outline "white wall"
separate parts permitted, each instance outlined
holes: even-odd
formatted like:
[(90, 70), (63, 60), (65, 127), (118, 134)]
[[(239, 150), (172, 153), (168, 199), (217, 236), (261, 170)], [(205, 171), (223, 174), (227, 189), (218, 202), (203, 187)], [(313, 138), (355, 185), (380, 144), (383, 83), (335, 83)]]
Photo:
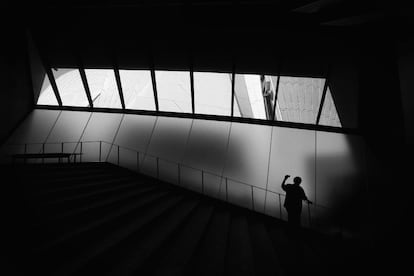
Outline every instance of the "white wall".
[[(364, 190), (364, 146), (361, 137), (349, 135), (279, 127), (193, 119), (105, 113), (96, 113), (64, 111), (34, 110), (24, 123), (19, 127), (6, 144), (23, 143), (75, 142), (77, 153), (80, 149), (79, 141), (83, 143), (84, 161), (99, 161), (99, 143), (86, 143), (101, 140), (108, 142), (101, 145), (101, 160), (118, 163), (118, 144), (120, 165), (134, 170), (138, 169), (138, 160), (140, 171), (153, 176), (157, 175), (157, 156), (158, 160), (160, 178), (196, 191), (201, 191), (203, 181), (205, 193), (215, 197), (225, 198), (226, 177), (229, 201), (250, 208), (254, 202), (255, 210), (263, 212), (265, 208), (264, 203), (266, 198), (266, 214), (287, 219), (283, 206), (284, 194), (280, 187), (284, 175), (289, 174), (293, 177), (300, 176), (303, 181), (302, 185), (309, 199), (330, 209), (330, 214), (324, 213), (313, 205), (311, 210), (313, 219), (329, 218), (335, 208), (346, 208), (354, 205), (353, 196)], [(308, 223), (307, 207), (304, 207), (303, 222)], [(265, 194), (263, 188), (275, 192)], [(256, 186), (254, 189), (239, 182)], [(60, 151), (60, 146), (56, 145), (56, 150)], [(75, 150), (75, 146), (70, 146), (70, 150)], [(23, 146), (16, 148), (21, 152)], [(254, 199), (252, 203), (252, 192)]]

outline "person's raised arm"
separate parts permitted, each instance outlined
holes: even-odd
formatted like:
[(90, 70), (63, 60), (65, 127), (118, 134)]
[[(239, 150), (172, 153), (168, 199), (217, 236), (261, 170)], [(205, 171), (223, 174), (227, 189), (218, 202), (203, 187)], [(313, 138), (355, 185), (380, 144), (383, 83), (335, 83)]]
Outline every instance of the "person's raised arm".
[(282, 180), (282, 185), (281, 186), (284, 191), (285, 191), (286, 185), (285, 183), (286, 181), (290, 176), (291, 175), (285, 175), (283, 182)]

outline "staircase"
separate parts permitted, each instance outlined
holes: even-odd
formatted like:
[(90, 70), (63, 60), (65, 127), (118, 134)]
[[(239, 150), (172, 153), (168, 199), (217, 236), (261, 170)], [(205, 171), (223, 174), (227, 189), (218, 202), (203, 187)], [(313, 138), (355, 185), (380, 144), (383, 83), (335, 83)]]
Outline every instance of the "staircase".
[(303, 229), (292, 231), (285, 222), (204, 196), (107, 163), (84, 163), (80, 164), (39, 164), (3, 166), (3, 175), (8, 177), (8, 185), (3, 184), (7, 234), (8, 268), (17, 275), (292, 275), (298, 274), (335, 275), (355, 274), (355, 268), (363, 263), (361, 245), (358, 241), (346, 241)]

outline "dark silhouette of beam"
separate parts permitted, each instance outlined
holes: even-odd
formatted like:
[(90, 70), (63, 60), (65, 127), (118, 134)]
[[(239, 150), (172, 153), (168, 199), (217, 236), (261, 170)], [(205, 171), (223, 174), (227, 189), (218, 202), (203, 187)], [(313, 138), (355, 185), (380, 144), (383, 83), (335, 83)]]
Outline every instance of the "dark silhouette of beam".
[(85, 91), (89, 104), (89, 107), (92, 108), (93, 108), (93, 102), (90, 91), (86, 76), (85, 71), (82, 64), (81, 66), (80, 64), (79, 71), (82, 81)]
[(234, 115), (234, 105), (235, 89), (235, 66), (233, 61), (232, 71), (231, 80), (231, 88), (232, 86), (231, 95), (231, 117), (235, 116)]
[(157, 89), (156, 80), (155, 71), (152, 67), (151, 72), (151, 78), (153, 87), (154, 99), (155, 103), (156, 111), (159, 111), (159, 107), (158, 98)]
[(119, 71), (117, 64), (114, 64), (114, 69), (115, 77), (118, 89), (120, 99), (121, 103), (122, 109), (125, 109), (125, 104), (123, 94), (122, 86), (120, 78)]
[[(214, 115), (197, 114), (172, 112), (139, 110), (106, 108), (95, 108), (92, 108), (94, 112), (110, 113), (129, 114), (142, 115), (159, 116), (181, 118), (197, 119), (221, 121), (227, 121), (231, 122), (253, 124), (283, 127), (301, 129), (330, 132), (349, 134), (361, 134), (360, 129), (343, 128), (337, 127), (308, 124), (290, 122), (280, 121), (274, 121), (259, 119), (237, 117)], [(34, 108), (46, 110), (58, 110), (91, 112), (91, 109), (86, 107), (79, 107), (40, 105), (38, 105)]]
[(326, 77), (324, 86), (323, 91), (319, 108), (316, 121), (316, 125), (319, 125), (319, 123), (323, 107), (324, 104), (327, 91), (328, 83), (329, 80), (328, 77)]
[(190, 69), (190, 79), (191, 95), (192, 112), (194, 115), (195, 111), (195, 100), (194, 96), (195, 98), (194, 91), (194, 77), (193, 66), (191, 62)]

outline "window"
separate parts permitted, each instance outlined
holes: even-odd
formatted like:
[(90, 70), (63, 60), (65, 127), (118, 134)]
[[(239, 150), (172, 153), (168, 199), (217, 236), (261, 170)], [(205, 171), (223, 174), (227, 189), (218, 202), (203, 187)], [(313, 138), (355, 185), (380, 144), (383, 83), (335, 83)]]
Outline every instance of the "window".
[(337, 127), (342, 127), (342, 125), (339, 118), (335, 104), (332, 97), (331, 92), (328, 85), (325, 98), (323, 105), (321, 114), (319, 122), (319, 125), (323, 125)]
[(78, 69), (70, 69), (60, 68), (56, 70), (52, 68), (52, 70), (56, 83), (62, 101), (62, 105), (67, 106), (78, 106), (85, 107), (89, 106), (89, 104), (81, 77)]
[(127, 109), (144, 110), (155, 110), (155, 104), (153, 88), (150, 70), (119, 70), (125, 106)]
[(57, 100), (51, 85), (48, 77), (46, 73), (43, 80), (43, 82), (42, 86), (37, 102), (37, 104), (42, 105), (52, 105), (57, 106), (58, 104)]
[[(258, 74), (248, 74), (236, 73), (234, 81), (234, 96), (232, 100), (232, 73), (204, 72), (194, 72), (194, 100), (191, 96), (191, 83), (189, 71), (166, 71), (156, 70), (155, 75), (155, 80), (159, 111), (183, 113), (193, 113), (192, 99), (194, 103), (194, 113), (199, 114), (223, 116), (232, 116), (232, 107), (234, 117), (279, 121), (315, 125), (342, 127), (330, 87), (326, 86), (326, 94), (318, 123), (317, 118), (326, 81), (324, 78), (281, 76)], [(153, 81), (150, 70), (118, 70), (126, 109), (156, 111)], [(122, 108), (114, 69), (84, 69), (94, 107), (103, 108)], [(79, 69), (58, 68), (52, 70), (61, 99), (64, 106), (88, 107), (89, 103), (80, 74)], [(45, 75), (37, 104), (42, 105), (59, 105), (47, 75)]]
[(195, 113), (227, 116), (231, 116), (231, 100), (232, 92), (231, 73), (218, 73), (198, 72), (194, 72), (194, 91)]
[(190, 74), (188, 71), (155, 71), (158, 98), (159, 108), (160, 111), (178, 112), (185, 113), (192, 113)]
[(250, 74), (235, 74), (234, 116), (237, 117), (263, 119), (271, 119), (275, 94), (275, 86), (274, 79), (278, 77)]
[(311, 124), (315, 124), (316, 122), (318, 112), (325, 82), (325, 79), (321, 78), (312, 78), (294, 77), (280, 76), (279, 87), (277, 99), (278, 106), (276, 112), (276, 120), (283, 121), (300, 123)]
[(87, 79), (94, 107), (109, 108), (121, 108), (120, 98), (115, 78), (114, 70), (110, 69), (86, 69), (85, 72)]

